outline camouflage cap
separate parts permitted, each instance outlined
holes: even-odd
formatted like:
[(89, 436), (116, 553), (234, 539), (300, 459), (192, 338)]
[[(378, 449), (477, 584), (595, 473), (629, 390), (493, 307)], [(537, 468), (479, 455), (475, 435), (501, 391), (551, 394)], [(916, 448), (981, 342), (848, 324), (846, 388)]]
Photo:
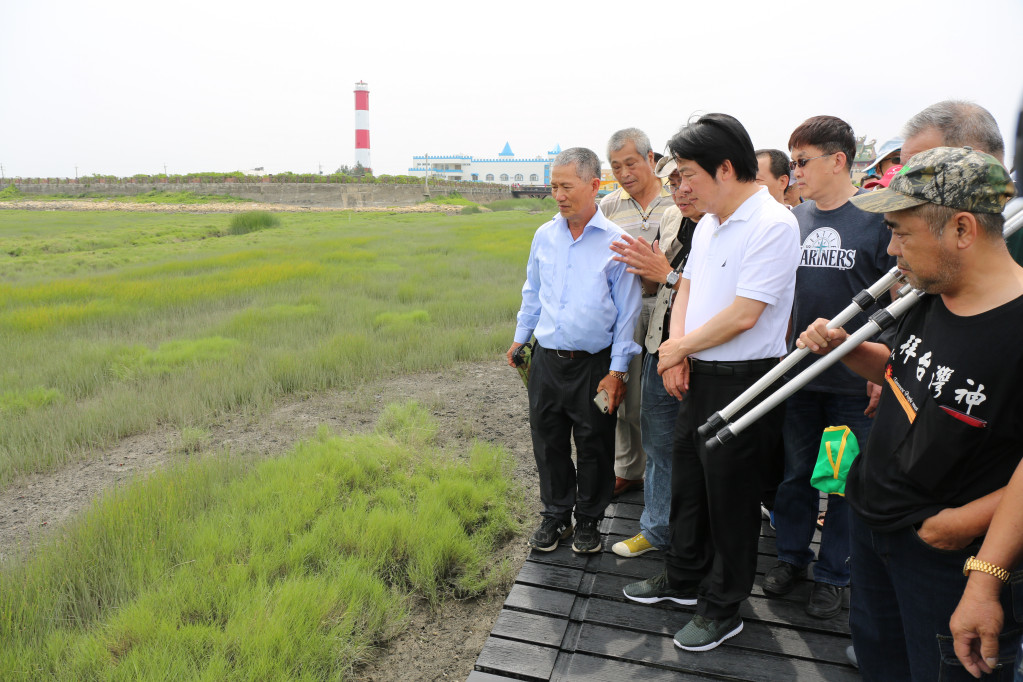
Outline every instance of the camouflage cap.
[(968, 148), (938, 147), (918, 153), (912, 157), (892, 179), (888, 188), (853, 197), (850, 202), (862, 210), (874, 213), (894, 212), (927, 203), (931, 203), (974, 213), (1001, 213), (1005, 205), (1014, 195), (1014, 186), (1006, 168), (992, 156)]

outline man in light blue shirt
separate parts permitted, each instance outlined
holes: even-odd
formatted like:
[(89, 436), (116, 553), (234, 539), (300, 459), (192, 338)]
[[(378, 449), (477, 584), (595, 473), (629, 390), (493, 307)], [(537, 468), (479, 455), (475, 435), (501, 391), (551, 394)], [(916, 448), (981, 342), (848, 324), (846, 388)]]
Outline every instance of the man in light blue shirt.
[[(531, 432), (540, 481), (543, 521), (528, 541), (531, 548), (549, 552), (573, 534), (572, 517), (574, 511), (576, 524), (573, 551), (580, 553), (600, 552), (601, 542), (597, 525), (612, 497), (614, 478), (615, 411), (625, 395), (630, 359), (642, 350), (632, 337), (641, 306), (640, 279), (626, 271), (626, 264), (615, 261), (609, 245), (621, 238), (622, 230), (603, 216), (595, 202), (599, 187), (600, 161), (591, 150), (573, 147), (557, 155), (551, 170), (551, 188), (560, 213), (537, 230), (531, 248), (514, 341), (506, 354), (510, 366), (515, 350), (536, 335), (528, 386)], [(596, 395), (606, 399), (606, 414), (594, 402)], [(570, 440), (574, 437), (578, 466), (573, 466)]]

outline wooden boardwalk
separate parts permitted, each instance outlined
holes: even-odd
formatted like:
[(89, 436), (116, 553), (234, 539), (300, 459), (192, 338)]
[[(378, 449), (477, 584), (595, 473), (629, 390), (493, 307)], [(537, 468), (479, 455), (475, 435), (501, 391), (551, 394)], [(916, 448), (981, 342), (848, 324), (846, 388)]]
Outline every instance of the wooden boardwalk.
[(688, 620), (694, 609), (667, 602), (645, 606), (626, 600), (621, 591), (626, 584), (652, 576), (663, 567), (657, 551), (626, 560), (610, 552), (611, 545), (638, 532), (643, 492), (630, 492), (611, 504), (599, 529), (604, 536), (604, 552), (586, 556), (574, 555), (568, 542), (549, 553), (532, 551), (521, 571), (467, 682), (495, 682), (511, 680), (577, 680), (617, 682), (628, 680), (687, 682), (693, 680), (860, 680), (860, 676), (846, 658), (845, 649), (850, 643), (847, 608), (839, 617), (826, 621), (811, 618), (803, 612), (811, 583), (802, 583), (793, 593), (781, 599), (768, 599), (761, 590), (762, 574), (776, 562), (773, 532), (765, 521), (759, 545), (758, 576), (751, 596), (741, 608), (744, 631), (714, 650), (701, 653), (684, 652), (673, 645), (673, 636)]

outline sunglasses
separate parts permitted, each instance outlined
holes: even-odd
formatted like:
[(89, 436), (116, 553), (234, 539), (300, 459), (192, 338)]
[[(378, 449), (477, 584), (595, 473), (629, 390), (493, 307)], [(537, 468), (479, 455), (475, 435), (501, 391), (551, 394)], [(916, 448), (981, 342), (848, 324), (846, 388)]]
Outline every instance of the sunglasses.
[(807, 158), (803, 158), (796, 160), (790, 161), (789, 166), (790, 170), (795, 170), (798, 166), (798, 168), (802, 168), (806, 166), (808, 162), (817, 159), (822, 158), (833, 155), (838, 152), (830, 152), (832, 153), (823, 154), (819, 156), (815, 157)]

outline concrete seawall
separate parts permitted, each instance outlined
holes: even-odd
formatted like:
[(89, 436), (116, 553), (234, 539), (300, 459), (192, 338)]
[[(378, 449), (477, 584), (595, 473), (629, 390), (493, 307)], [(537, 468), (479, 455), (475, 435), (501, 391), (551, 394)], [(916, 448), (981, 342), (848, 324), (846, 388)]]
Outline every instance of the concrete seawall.
[[(261, 202), (300, 206), (318, 206), (336, 208), (407, 206), (425, 201), (422, 185), (307, 183), (88, 183), (14, 183), (15, 187), (29, 198), (42, 195), (93, 196), (133, 196), (153, 191), (183, 192), (190, 191), (200, 195), (229, 195)], [(490, 187), (475, 187), (467, 183), (463, 186), (430, 186), (430, 195), (434, 198), (457, 192), (461, 196), (474, 202), (483, 203), (512, 197), (510, 190)]]

